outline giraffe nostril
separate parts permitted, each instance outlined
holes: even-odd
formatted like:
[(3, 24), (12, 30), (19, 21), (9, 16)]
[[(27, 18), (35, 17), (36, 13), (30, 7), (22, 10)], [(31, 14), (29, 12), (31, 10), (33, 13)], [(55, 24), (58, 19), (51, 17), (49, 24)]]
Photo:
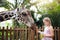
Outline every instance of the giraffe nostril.
[(12, 18), (15, 19), (15, 18), (16, 17)]
[(15, 13), (15, 15), (16, 15), (16, 14)]
[(17, 8), (17, 11), (19, 11), (19, 8)]

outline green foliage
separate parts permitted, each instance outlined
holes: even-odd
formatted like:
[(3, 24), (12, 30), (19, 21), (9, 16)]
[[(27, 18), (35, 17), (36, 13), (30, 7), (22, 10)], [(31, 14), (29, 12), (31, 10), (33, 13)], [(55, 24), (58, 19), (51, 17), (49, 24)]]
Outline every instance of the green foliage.
[(23, 28), (27, 28), (27, 26), (21, 22), (19, 23), (15, 20), (13, 20), (13, 25), (11, 26), (16, 27)]
[(10, 10), (13, 9), (12, 6), (14, 7), (14, 5), (6, 0), (0, 0), (0, 7), (5, 7), (5, 8)]
[[(40, 14), (43, 15), (42, 16), (39, 21), (36, 22), (36, 23), (38, 26), (39, 27), (43, 25), (43, 22), (42, 21), (44, 17), (49, 17), (51, 19), (53, 27), (54, 26), (55, 27), (59, 27), (60, 25), (60, 3), (56, 2), (59, 0), (54, 0), (53, 2), (49, 4), (43, 5), (44, 6), (41, 8), (45, 10), (42, 10)], [(45, 7), (46, 9), (44, 9)], [(42, 13), (43, 14), (41, 14), (41, 13)]]
[(43, 18), (45, 17), (49, 17), (51, 19), (52, 23), (53, 26), (58, 27), (60, 26), (60, 5), (56, 6), (55, 5), (54, 9), (50, 10), (48, 10), (48, 14), (46, 14), (42, 15), (42, 16), (38, 22), (39, 22), (41, 23), (37, 25), (39, 25), (43, 24), (42, 21)]

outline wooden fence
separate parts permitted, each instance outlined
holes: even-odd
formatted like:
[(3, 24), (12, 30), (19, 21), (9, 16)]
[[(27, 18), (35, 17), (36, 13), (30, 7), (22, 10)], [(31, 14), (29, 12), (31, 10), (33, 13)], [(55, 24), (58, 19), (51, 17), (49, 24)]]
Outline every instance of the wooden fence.
[(0, 27), (0, 40), (34, 40), (34, 31), (29, 28), (25, 29), (20, 28), (16, 28), (12, 29), (11, 27), (9, 30), (7, 26), (7, 29), (4, 29), (4, 27), (1, 29)]
[[(33, 30), (29, 28), (25, 29), (19, 28), (14, 28), (14, 29), (12, 28), (8, 29), (8, 26), (6, 30), (3, 26), (2, 30), (0, 27), (0, 40), (40, 40), (40, 37), (38, 36), (39, 37), (36, 36), (34, 31)], [(55, 35), (53, 39), (56, 40), (60, 40), (60, 28), (59, 27), (55, 28), (57, 27), (54, 27), (54, 33)], [(44, 29), (40, 28), (41, 31)], [(38, 33), (36, 34), (40, 35)]]

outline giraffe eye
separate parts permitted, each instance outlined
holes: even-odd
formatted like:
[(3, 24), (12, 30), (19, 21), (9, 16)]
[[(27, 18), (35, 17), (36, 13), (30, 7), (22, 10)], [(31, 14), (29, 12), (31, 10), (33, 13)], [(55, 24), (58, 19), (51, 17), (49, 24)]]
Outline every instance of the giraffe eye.
[(22, 14), (23, 16), (27, 16), (27, 15), (24, 11)]

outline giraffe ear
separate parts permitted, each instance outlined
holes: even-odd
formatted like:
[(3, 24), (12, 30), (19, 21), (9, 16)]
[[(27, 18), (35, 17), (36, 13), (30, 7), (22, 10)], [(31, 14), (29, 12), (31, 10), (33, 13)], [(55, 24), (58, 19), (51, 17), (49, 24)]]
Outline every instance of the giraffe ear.
[(19, 11), (19, 8), (17, 8), (17, 11)]
[(30, 15), (31, 17), (31, 13), (28, 9), (27, 11), (28, 15)]

